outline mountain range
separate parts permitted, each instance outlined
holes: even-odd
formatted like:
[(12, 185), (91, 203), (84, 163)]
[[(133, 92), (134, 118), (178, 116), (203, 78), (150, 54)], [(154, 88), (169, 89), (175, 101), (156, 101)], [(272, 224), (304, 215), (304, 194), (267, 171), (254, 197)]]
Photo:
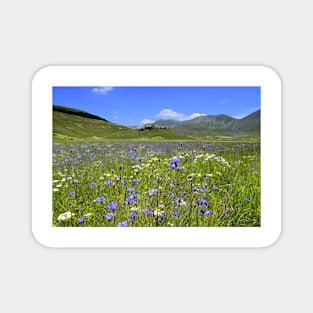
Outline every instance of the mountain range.
[(237, 119), (224, 114), (213, 116), (215, 115), (208, 115), (200, 116), (190, 120), (185, 121), (165, 120), (158, 120), (153, 124), (159, 125), (178, 132), (184, 134), (191, 135), (215, 137), (219, 137), (223, 136), (228, 137), (260, 137), (260, 110), (259, 110), (241, 119)]
[(53, 140), (157, 140), (221, 140), (225, 139), (230, 140), (260, 140), (260, 110), (257, 111), (241, 119), (236, 119), (227, 115), (208, 115), (200, 116), (190, 120), (185, 121), (167, 120), (159, 120), (151, 124), (135, 127), (130, 127), (119, 125), (87, 112), (61, 106), (53, 105)]

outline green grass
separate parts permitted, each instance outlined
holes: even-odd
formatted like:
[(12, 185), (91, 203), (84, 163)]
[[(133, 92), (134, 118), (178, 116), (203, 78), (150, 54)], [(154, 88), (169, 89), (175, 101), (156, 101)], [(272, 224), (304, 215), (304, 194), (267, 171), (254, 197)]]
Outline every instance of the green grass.
[(188, 139), (188, 136), (166, 129), (149, 129), (141, 131), (132, 129), (103, 120), (96, 119), (57, 111), (53, 111), (53, 137), (54, 141), (73, 140), (93, 140), (97, 141), (114, 140), (137, 140), (141, 141), (156, 140), (183, 140)]
[[(130, 227), (259, 227), (261, 218), (260, 193), (260, 143), (217, 142), (213, 143), (188, 142), (184, 143), (172, 142), (129, 142), (100, 142), (69, 142), (61, 144), (54, 143), (53, 166), (53, 186), (52, 224), (56, 227), (115, 227), (123, 221)], [(110, 203), (115, 203), (119, 206), (114, 212), (110, 208)], [(58, 220), (64, 213), (70, 215), (64, 220)], [(173, 163), (172, 158), (179, 158), (179, 162)], [(114, 217), (107, 219), (109, 213), (113, 213)], [(100, 202), (95, 201), (101, 197), (105, 199)]]
[[(173, 121), (176, 126), (172, 129), (151, 129), (137, 130), (110, 122), (104, 119), (86, 112), (74, 109), (57, 106), (53, 106), (53, 141), (60, 141), (126, 141), (124, 140), (133, 141), (194, 141), (256, 141), (260, 141), (260, 111), (256, 112), (241, 120), (237, 120), (223, 115), (216, 117), (203, 117), (188, 121), (180, 122)], [(162, 121), (159, 123), (166, 125), (171, 121)]]

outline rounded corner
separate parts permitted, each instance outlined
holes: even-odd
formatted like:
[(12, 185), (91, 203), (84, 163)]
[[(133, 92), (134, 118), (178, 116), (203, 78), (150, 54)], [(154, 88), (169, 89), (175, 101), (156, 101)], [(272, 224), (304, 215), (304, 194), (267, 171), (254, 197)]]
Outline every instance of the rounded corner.
[(277, 233), (274, 234), (266, 244), (261, 246), (261, 248), (270, 248), (275, 245), (278, 244), (276, 243), (280, 240), (282, 233), (282, 231), (281, 226), (280, 228), (277, 232)]
[(54, 247), (50, 246), (43, 241), (36, 235), (33, 229), (32, 229), (31, 233), (34, 240), (37, 244), (45, 248), (48, 248), (49, 249)]
[(42, 76), (46, 76), (47, 72), (52, 71), (50, 70), (56, 66), (50, 65), (46, 65), (36, 70), (32, 77), (32, 84), (33, 86), (36, 81), (37, 80)]
[(279, 73), (276, 69), (271, 66), (265, 65), (263, 65), (261, 66), (264, 71), (265, 69), (266, 74), (278, 81), (278, 82), (281, 87), (282, 83), (282, 79)]

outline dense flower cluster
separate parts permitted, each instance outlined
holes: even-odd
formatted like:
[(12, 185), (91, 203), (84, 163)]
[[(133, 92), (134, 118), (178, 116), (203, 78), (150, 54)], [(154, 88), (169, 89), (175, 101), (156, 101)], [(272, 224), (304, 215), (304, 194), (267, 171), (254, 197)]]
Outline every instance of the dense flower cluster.
[(210, 143), (189, 142), (129, 143), (93, 143), (55, 144), (53, 152), (53, 226), (71, 226), (84, 227), (88, 226), (123, 227), (180, 227), (192, 226), (197, 227), (220, 226), (260, 226), (260, 143), (234, 143), (230, 142)]

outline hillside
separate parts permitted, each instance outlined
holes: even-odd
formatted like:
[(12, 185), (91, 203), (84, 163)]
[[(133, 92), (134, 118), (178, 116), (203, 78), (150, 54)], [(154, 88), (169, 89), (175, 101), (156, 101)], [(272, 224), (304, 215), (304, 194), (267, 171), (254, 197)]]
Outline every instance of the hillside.
[(115, 124), (97, 116), (88, 113), (83, 111), (57, 106), (53, 106), (53, 139), (56, 140), (144, 140), (185, 140), (189, 138), (186, 135), (178, 133), (175, 130), (155, 128), (139, 130)]
[(252, 138), (260, 138), (260, 110), (259, 110), (241, 119), (236, 119), (223, 114), (214, 116), (210, 115), (200, 116), (191, 120), (184, 121), (166, 120), (159, 120), (154, 123), (178, 132), (202, 138), (223, 137), (228, 138)]

